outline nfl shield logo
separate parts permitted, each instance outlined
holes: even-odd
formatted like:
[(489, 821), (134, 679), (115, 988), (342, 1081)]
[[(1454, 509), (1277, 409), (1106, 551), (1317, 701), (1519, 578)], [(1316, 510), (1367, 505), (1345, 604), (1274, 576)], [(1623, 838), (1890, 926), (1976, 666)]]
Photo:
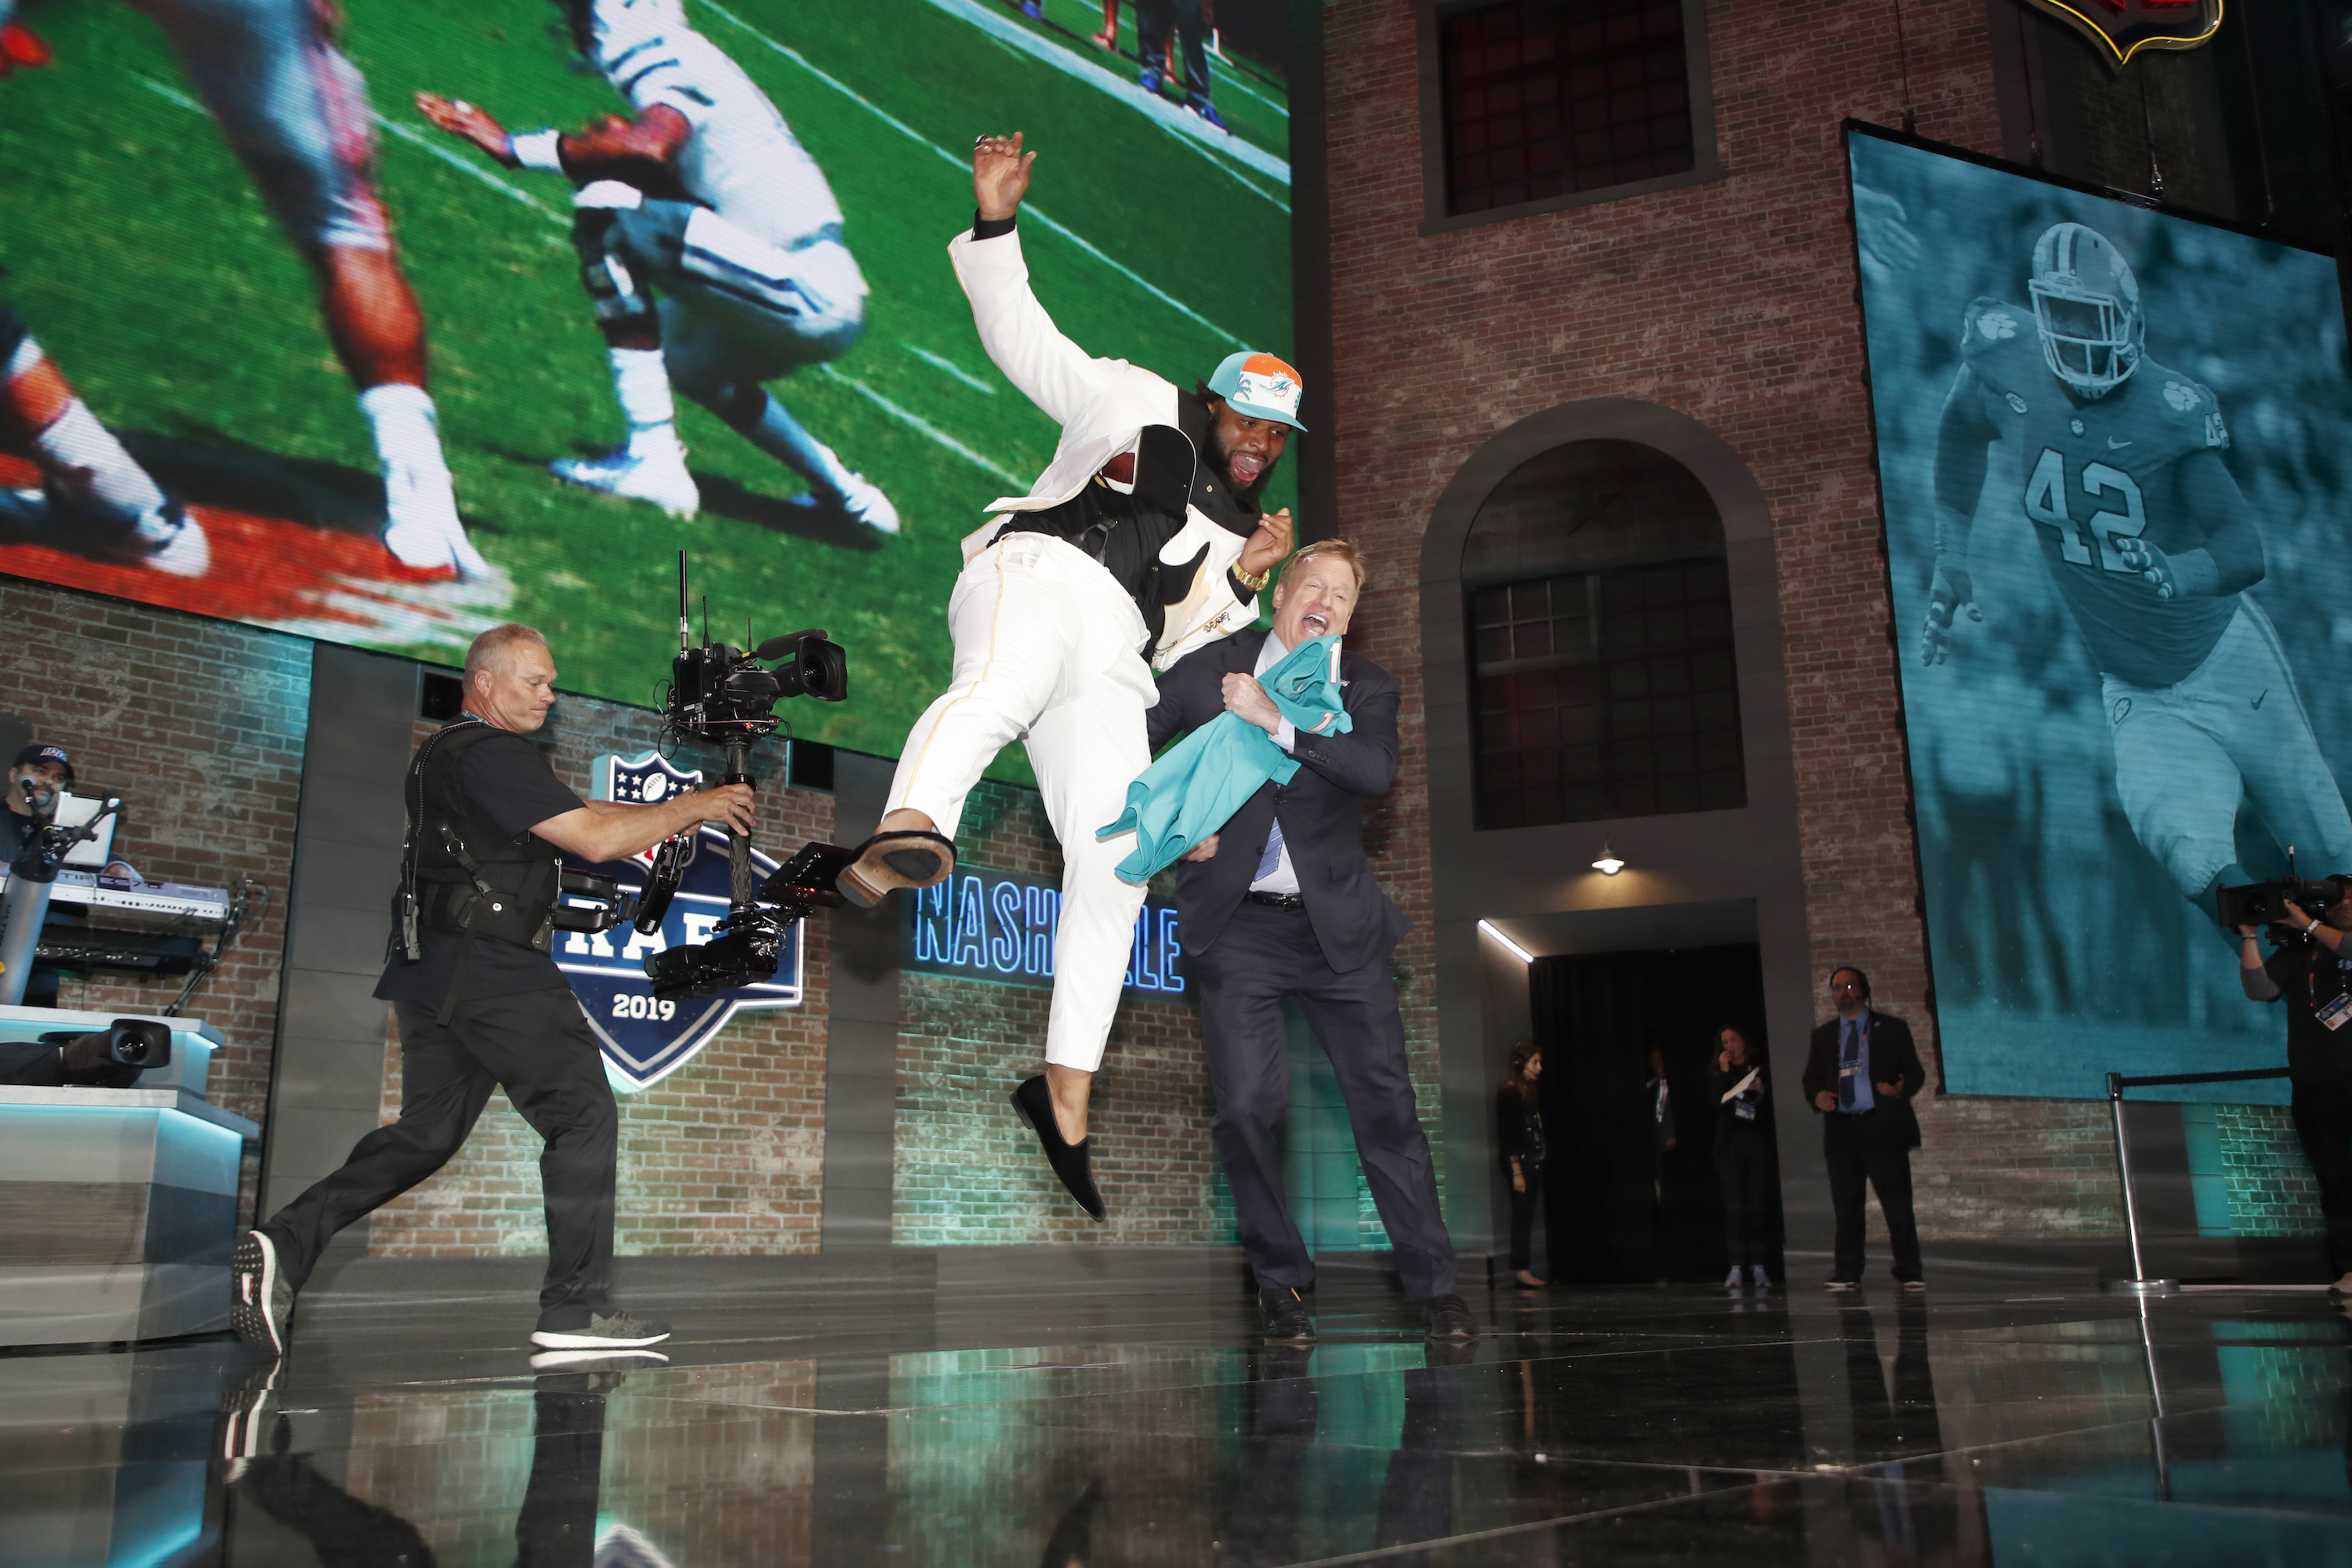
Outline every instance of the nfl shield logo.
[[(693, 856), (659, 932), (642, 936), (627, 924), (602, 933), (558, 932), (554, 954), (600, 1041), (610, 1079), (624, 1092), (647, 1088), (686, 1064), (739, 1010), (798, 1005), (803, 998), (803, 930), (793, 925), (773, 980), (709, 996), (672, 1002), (655, 999), (644, 970), (645, 956), (677, 943), (702, 942), (729, 909), (727, 837), (707, 823), (698, 829)], [(701, 773), (677, 770), (650, 751), (633, 760), (607, 754), (594, 763), (593, 793), (597, 799), (652, 805), (698, 786)], [(625, 895), (641, 892), (651, 861), (651, 852), (625, 861), (578, 865), (572, 868), (614, 879)], [(762, 878), (777, 868), (778, 861), (753, 848), (754, 875)]]
[(2210, 41), (2221, 25), (2224, 0), (2030, 0), (2031, 4), (2075, 27), (2092, 39), (2110, 68), (2118, 70), (2142, 49), (2190, 49)]

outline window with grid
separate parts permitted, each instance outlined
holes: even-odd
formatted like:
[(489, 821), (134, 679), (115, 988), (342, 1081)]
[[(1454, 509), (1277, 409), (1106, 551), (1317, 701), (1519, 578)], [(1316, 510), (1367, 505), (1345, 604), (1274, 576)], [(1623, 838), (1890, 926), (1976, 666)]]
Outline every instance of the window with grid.
[(1475, 213), (1689, 172), (1696, 159), (1683, 9), (1679, 0), (1513, 0), (1449, 13), (1438, 23), (1448, 214)]
[(1478, 821), (1484, 829), (1741, 807), (1746, 800), (1727, 579), (1720, 557), (1553, 577), (1476, 590), (1470, 595), (1476, 715)]

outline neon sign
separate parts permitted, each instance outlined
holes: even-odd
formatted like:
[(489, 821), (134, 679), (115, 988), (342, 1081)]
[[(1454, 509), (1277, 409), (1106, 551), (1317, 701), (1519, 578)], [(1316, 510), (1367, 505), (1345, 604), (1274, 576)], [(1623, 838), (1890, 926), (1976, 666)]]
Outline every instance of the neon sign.
[[(1044, 878), (972, 867), (902, 900), (908, 911), (902, 928), (902, 969), (1036, 988), (1051, 988), (1055, 969), (1055, 931), (1060, 910), (1060, 888)], [(1172, 900), (1150, 898), (1138, 915), (1123, 985), (1128, 997), (1139, 1000), (1191, 999), (1182, 972), (1177, 910)]]

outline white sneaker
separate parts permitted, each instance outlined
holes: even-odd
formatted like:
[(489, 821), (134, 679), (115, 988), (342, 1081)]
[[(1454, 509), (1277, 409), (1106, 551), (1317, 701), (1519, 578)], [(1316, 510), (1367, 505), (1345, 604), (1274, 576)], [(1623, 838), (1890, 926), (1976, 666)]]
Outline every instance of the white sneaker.
[(1754, 1289), (1759, 1291), (1769, 1290), (1771, 1282), (1764, 1265), (1758, 1264), (1752, 1266), (1750, 1271)]
[(202, 527), (176, 502), (143, 520), (110, 553), (119, 561), (145, 566), (171, 575), (189, 578), (201, 577), (209, 571), (211, 563), (208, 540)]
[(686, 466), (683, 449), (633, 457), (625, 448), (617, 448), (602, 458), (591, 459), (562, 458), (552, 461), (549, 468), (562, 480), (604, 494), (651, 502), (674, 517), (691, 518), (699, 510), (699, 489)]
[(882, 532), (896, 535), (900, 530), (899, 516), (895, 507), (879, 489), (861, 474), (852, 474), (845, 486), (841, 510), (861, 523)]
[(606, 1352), (644, 1348), (670, 1338), (670, 1327), (657, 1320), (637, 1318), (623, 1310), (605, 1314), (592, 1314), (590, 1324), (583, 1329), (565, 1331), (537, 1330), (530, 1336), (532, 1345), (549, 1350), (590, 1350)]
[(385, 473), (387, 522), (380, 540), (402, 564), (419, 571), (447, 570), (461, 578), (479, 580), (496, 575), (493, 568), (473, 545), (457, 513), (453, 485), (446, 470), (434, 474), (405, 467)]
[(1745, 1289), (1745, 1279), (1742, 1269), (1735, 1265), (1729, 1271), (1724, 1282), (1724, 1288), (1729, 1291), (1738, 1291)]

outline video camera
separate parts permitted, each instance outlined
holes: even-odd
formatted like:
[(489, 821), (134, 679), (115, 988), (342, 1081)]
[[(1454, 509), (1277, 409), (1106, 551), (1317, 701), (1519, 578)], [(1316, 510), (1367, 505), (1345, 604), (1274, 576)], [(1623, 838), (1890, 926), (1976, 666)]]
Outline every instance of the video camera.
[[(817, 628), (770, 638), (748, 651), (709, 640), (707, 626), (700, 647), (691, 641), (686, 555), (679, 554), (679, 650), (664, 705), (665, 739), (720, 747), (728, 763), (721, 784), (754, 785), (747, 767), (751, 744), (778, 728), (775, 703), (799, 695), (835, 703), (847, 697), (847, 654)], [(812, 842), (755, 889), (749, 841), (730, 826), (728, 831), (730, 879), (730, 910), (708, 941), (648, 954), (644, 963), (656, 998), (674, 1000), (709, 994), (772, 979), (788, 930), (812, 909), (841, 904), (834, 879), (854, 858), (854, 851)], [(627, 919), (642, 935), (657, 931), (696, 848), (698, 827), (667, 839), (657, 847), (644, 891), (625, 912), (615, 892), (608, 925)], [(566, 886), (566, 893), (594, 898), (592, 890)], [(608, 911), (581, 909), (574, 918), (592, 918)]]
[(2321, 917), (2352, 888), (2352, 877), (2335, 875), (2315, 881), (2288, 878), (2218, 889), (2219, 923), (2231, 931), (2242, 926), (2267, 926), (2292, 923), (2285, 906), (2291, 902), (2315, 920)]
[(166, 1067), (171, 1063), (171, 1026), (154, 1019), (117, 1018), (103, 1031), (57, 1031), (38, 1035), (37, 1043), (65, 1048), (79, 1058), (103, 1052), (104, 1060), (113, 1065), (146, 1069)]

